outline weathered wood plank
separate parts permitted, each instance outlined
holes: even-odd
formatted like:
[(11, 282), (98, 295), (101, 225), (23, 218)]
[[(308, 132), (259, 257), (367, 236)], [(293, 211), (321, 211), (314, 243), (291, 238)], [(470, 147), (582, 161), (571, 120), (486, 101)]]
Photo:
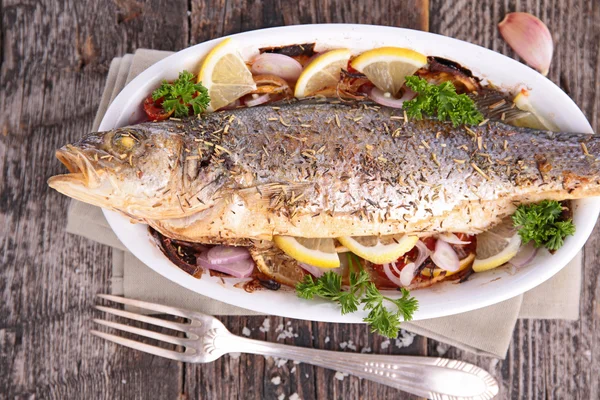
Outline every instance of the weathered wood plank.
[[(124, 398), (175, 397), (179, 393), (178, 364), (137, 352), (121, 349), (93, 337), (87, 332), (92, 326), (94, 294), (110, 291), (111, 252), (109, 248), (65, 233), (67, 199), (49, 190), (45, 182), (47, 177), (62, 170), (53, 155), (55, 148), (89, 131), (102, 91), (110, 59), (138, 47), (179, 48), (186, 45), (186, 4), (158, 1), (143, 3), (140, 15), (122, 19), (122, 8), (137, 4), (133, 1), (117, 3), (60, 1), (47, 0), (43, 2), (2, 1), (2, 50), (0, 107), (0, 205), (0, 397), (77, 398)], [(162, 32), (166, 26), (171, 32)]]
[[(490, 370), (501, 382), (500, 398), (525, 399), (553, 398), (599, 398), (599, 382), (597, 377), (600, 372), (598, 330), (600, 326), (600, 319), (597, 311), (600, 288), (597, 269), (599, 254), (600, 231), (596, 229), (585, 246), (583, 280), (581, 299), (581, 319), (577, 322), (541, 320), (521, 321), (517, 324), (507, 359), (499, 362), (467, 353), (430, 341), (429, 348), (430, 355), (442, 354), (474, 363)], [(503, 2), (487, 1), (473, 2), (465, 0), (450, 2), (432, 0), (431, 5), (431, 27), (432, 31), (475, 43), (513, 57), (518, 58), (502, 39), (497, 30), (497, 25), (507, 12), (518, 11), (530, 12), (540, 17), (549, 27), (555, 42), (555, 52), (548, 77), (562, 88), (582, 109), (597, 133), (600, 127), (598, 112), (600, 108), (600, 51), (598, 44), (600, 37), (600, 3), (581, 0), (547, 1), (543, 0), (507, 1)]]

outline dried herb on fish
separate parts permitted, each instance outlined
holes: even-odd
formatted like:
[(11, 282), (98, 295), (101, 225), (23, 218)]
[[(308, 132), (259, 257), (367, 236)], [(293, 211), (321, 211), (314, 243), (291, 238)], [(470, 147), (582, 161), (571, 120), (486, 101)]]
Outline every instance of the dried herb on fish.
[(473, 100), (465, 94), (457, 94), (454, 85), (450, 82), (444, 82), (438, 85), (428, 83), (427, 81), (416, 76), (408, 76), (406, 79), (406, 86), (417, 93), (417, 97), (412, 100), (404, 102), (404, 108), (410, 118), (423, 119), (424, 115), (431, 116), (435, 116), (442, 121), (450, 120), (455, 127), (462, 124), (471, 125), (476, 125), (483, 121), (484, 117), (477, 109)]

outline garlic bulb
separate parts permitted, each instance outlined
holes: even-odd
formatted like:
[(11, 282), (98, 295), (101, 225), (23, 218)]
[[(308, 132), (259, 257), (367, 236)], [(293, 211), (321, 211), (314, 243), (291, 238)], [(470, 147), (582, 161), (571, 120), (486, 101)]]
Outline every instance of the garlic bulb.
[(553, 52), (553, 43), (551, 35), (546, 25), (538, 18), (528, 13), (520, 12), (507, 13), (503, 21), (498, 26), (501, 35), (513, 50), (529, 65), (545, 76), (548, 72)]

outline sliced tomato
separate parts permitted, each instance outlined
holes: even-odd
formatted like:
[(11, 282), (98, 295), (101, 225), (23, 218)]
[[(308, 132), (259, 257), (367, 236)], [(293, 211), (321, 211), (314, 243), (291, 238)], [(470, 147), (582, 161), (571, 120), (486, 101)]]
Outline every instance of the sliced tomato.
[(158, 100), (154, 101), (151, 94), (144, 100), (143, 107), (146, 114), (151, 121), (159, 121), (167, 119), (173, 114), (174, 110), (169, 111), (165, 111), (162, 107), (163, 98), (159, 98)]

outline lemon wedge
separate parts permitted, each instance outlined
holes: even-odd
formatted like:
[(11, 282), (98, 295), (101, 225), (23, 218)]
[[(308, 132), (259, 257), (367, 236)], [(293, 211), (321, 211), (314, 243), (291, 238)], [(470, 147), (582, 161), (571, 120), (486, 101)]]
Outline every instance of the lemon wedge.
[(412, 75), (419, 69), (427, 64), (427, 56), (409, 49), (396, 47), (382, 47), (364, 52), (351, 61), (351, 66), (355, 69), (364, 74), (378, 89), (396, 96), (405, 81), (405, 77)]
[(382, 264), (394, 262), (414, 247), (419, 239), (417, 236), (404, 235), (401, 237), (378, 237), (374, 236), (354, 237), (340, 237), (336, 239), (351, 252), (364, 259), (376, 264)]
[(518, 109), (529, 112), (529, 114), (523, 116), (523, 117), (513, 120), (512, 124), (516, 126), (543, 130), (558, 131), (558, 127), (553, 123), (539, 114), (532, 105), (527, 91), (521, 91), (513, 100), (513, 101)]
[(247, 94), (257, 89), (251, 73), (241, 56), (236, 43), (230, 38), (224, 40), (212, 49), (205, 58), (202, 64), (198, 77), (198, 82), (201, 82), (207, 89), (211, 100), (207, 111), (214, 111), (227, 105), (246, 94)]
[(473, 263), (473, 270), (476, 272), (486, 271), (500, 266), (511, 260), (518, 253), (521, 243), (521, 239), (513, 225), (511, 217), (509, 217), (504, 219), (501, 223), (477, 236), (476, 260)]
[[(459, 265), (459, 269), (453, 272), (445, 271), (445, 277), (453, 275), (462, 271), (468, 267), (472, 264), (475, 258), (475, 253), (470, 253), (469, 255), (460, 261)], [(444, 270), (436, 267), (433, 271), (433, 278), (438, 277)], [(421, 271), (422, 276), (430, 277), (432, 272), (428, 269), (425, 269)]]
[(305, 263), (316, 267), (325, 268), (336, 268), (340, 266), (340, 261), (335, 248), (334, 240), (331, 238), (300, 238), (289, 236), (274, 236), (273, 240), (278, 247), (285, 253), (299, 262)]
[(294, 96), (300, 98), (309, 96), (322, 89), (337, 85), (340, 79), (340, 73), (342, 68), (347, 68), (348, 61), (351, 57), (351, 53), (349, 49), (338, 49), (329, 51), (318, 56), (305, 68), (299, 77), (296, 84)]

